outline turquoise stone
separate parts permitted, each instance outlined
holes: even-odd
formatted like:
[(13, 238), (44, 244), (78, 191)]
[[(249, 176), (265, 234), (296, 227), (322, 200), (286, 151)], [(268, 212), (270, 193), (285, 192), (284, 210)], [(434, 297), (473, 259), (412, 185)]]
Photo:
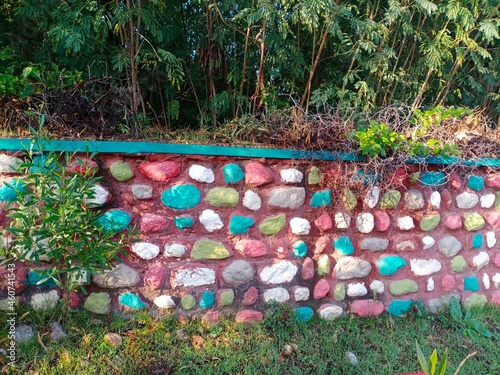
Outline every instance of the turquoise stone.
[(202, 291), (201, 299), (199, 304), (200, 308), (209, 308), (213, 306), (215, 302), (215, 294), (212, 292), (208, 291), (204, 291), (203, 293)]
[(324, 191), (319, 191), (312, 194), (312, 198), (310, 204), (310, 206), (315, 208), (320, 207), (330, 206), (331, 204), (331, 199), (330, 190), (322, 190)]
[(365, 186), (368, 185), (373, 185), (378, 182), (380, 181), (380, 176), (376, 173), (374, 171), (370, 171), (358, 170), (356, 176), (351, 178), (351, 181), (355, 183), (358, 182), (362, 182)]
[(176, 227), (180, 230), (186, 229), (187, 228), (191, 228), (194, 224), (194, 218), (193, 218), (189, 216), (180, 216), (174, 218), (174, 223)]
[(8, 202), (13, 201), (17, 198), (17, 191), (24, 191), (25, 187), (25, 183), (21, 180), (17, 179), (15, 179), (8, 182), (4, 182), (0, 188), (0, 201)]
[(223, 172), (224, 178), (226, 183), (230, 184), (234, 184), (244, 179), (244, 174), (243, 170), (236, 164), (232, 163), (228, 164), (223, 167)]
[(181, 185), (175, 186), (163, 192), (161, 199), (163, 204), (167, 207), (174, 209), (183, 210), (191, 208), (199, 204), (201, 200), (201, 193), (199, 189), (195, 186), (191, 184)]
[(473, 247), (478, 249), (482, 247), (483, 243), (483, 235), (480, 233), (478, 233), (474, 235), (472, 241), (472, 247)]
[[(26, 285), (30, 285), (38, 287), (42, 289), (47, 289), (52, 288), (56, 286), (56, 284), (53, 278), (48, 278), (47, 280), (47, 273), (42, 270), (39, 270), (35, 271), (30, 271), (28, 274), (28, 279), (24, 281)], [(45, 279), (45, 281), (41, 282), (40, 281)]]
[(255, 224), (255, 220), (253, 218), (249, 217), (239, 216), (236, 215), (231, 217), (230, 224), (230, 233), (233, 234), (244, 234), (248, 233), (249, 229), (249, 227), (254, 225)]
[(314, 314), (312, 308), (307, 306), (302, 307), (296, 308), (294, 313), (295, 317), (299, 322), (304, 323), (308, 322), (312, 319)]
[(403, 257), (395, 256), (388, 256), (382, 257), (376, 260), (376, 264), (379, 270), (379, 273), (383, 275), (394, 275), (400, 269), (406, 266), (406, 261)]
[(38, 173), (45, 173), (45, 174), (52, 171), (56, 168), (56, 162), (55, 158), (50, 158), (52, 159), (47, 160), (47, 156), (45, 154), (33, 157), (30, 168), (30, 172), (31, 174)]
[(420, 181), (422, 185), (427, 186), (437, 186), (442, 185), (447, 182), (446, 181), (446, 175), (442, 172), (426, 172), (421, 176)]
[(308, 249), (307, 244), (303, 241), (298, 241), (293, 244), (293, 246), (292, 251), (295, 257), (296, 256), (297, 258), (301, 258), (305, 257), (308, 251)]
[(353, 253), (354, 253), (354, 248), (352, 242), (348, 237), (344, 236), (341, 237), (334, 241), (334, 246), (336, 250), (340, 253), (344, 255), (349, 255)]
[(464, 291), (475, 291), (473, 292), (479, 291), (479, 283), (477, 278), (474, 274), (474, 276), (469, 276), (464, 278)]
[(130, 215), (124, 211), (116, 209), (117, 210), (111, 210), (107, 212), (102, 215), (97, 219), (97, 223), (102, 226), (105, 231), (119, 232), (127, 228), (131, 221)]
[(118, 302), (123, 305), (133, 309), (142, 309), (146, 307), (147, 305), (143, 302), (142, 302), (138, 296), (131, 292), (127, 293), (122, 293), (119, 297)]
[(405, 314), (409, 311), (413, 304), (413, 300), (393, 300), (390, 304), (388, 310), (388, 312), (392, 315), (397, 316), (401, 316)]
[(480, 191), (484, 189), (484, 178), (480, 176), (469, 176), (468, 179), (467, 186), (471, 189), (476, 191)]

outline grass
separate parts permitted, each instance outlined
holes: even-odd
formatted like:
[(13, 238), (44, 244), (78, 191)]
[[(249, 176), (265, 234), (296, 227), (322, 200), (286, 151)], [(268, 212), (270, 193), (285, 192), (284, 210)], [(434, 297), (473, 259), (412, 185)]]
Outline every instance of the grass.
[[(448, 314), (432, 315), (412, 312), (407, 318), (396, 318), (386, 315), (375, 318), (345, 318), (330, 322), (315, 319), (303, 325), (290, 318), (288, 307), (271, 307), (263, 323), (256, 324), (237, 324), (230, 320), (223, 320), (214, 326), (208, 326), (195, 319), (183, 325), (172, 316), (159, 319), (146, 312), (141, 312), (128, 319), (116, 316), (95, 316), (85, 311), (40, 313), (24, 310), (18, 312), (18, 323), (30, 324), (40, 336), (18, 346), (17, 367), (8, 369), (3, 362), (3, 373), (20, 374), (201, 374), (335, 374), (391, 375), (419, 370), (415, 346), (416, 339), (426, 356), (430, 355), (435, 347), (440, 355), (448, 348), (448, 373), (452, 374), (464, 357), (477, 350), (477, 355), (468, 360), (462, 368), (460, 374), (491, 375), (500, 373), (500, 346), (497, 339), (480, 338), (477, 342), (470, 341), (459, 326), (455, 325)], [(489, 306), (476, 313), (486, 327), (497, 334), (500, 330), (500, 308)], [(48, 336), (50, 324), (54, 321), (60, 321), (69, 336), (59, 343), (51, 343)], [(124, 337), (122, 345), (115, 349), (102, 339), (107, 332), (117, 332)], [(355, 352), (360, 364), (354, 367), (345, 356), (346, 351)], [(6, 323), (2, 322), (0, 337), (6, 337)], [(7, 339), (0, 339), (0, 346), (7, 347)], [(294, 348), (291, 353), (286, 349)]]

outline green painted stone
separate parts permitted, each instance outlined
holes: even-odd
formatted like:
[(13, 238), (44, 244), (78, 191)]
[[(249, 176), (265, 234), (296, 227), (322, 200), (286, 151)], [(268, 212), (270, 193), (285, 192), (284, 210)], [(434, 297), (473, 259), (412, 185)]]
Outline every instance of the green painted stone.
[(408, 279), (402, 279), (404, 280), (399, 280), (391, 282), (389, 286), (390, 293), (393, 295), (398, 296), (410, 293), (413, 293), (418, 291), (418, 285), (414, 280)]
[(189, 310), (195, 307), (196, 303), (196, 302), (195, 298), (191, 295), (189, 294), (185, 294), (181, 299), (181, 304), (184, 310)]
[(331, 262), (330, 257), (326, 254), (322, 254), (319, 258), (317, 262), (317, 274), (320, 276), (330, 275)]
[(485, 224), (485, 220), (484, 219), (480, 214), (476, 212), (471, 212), (473, 213), (465, 213), (464, 216), (464, 226), (467, 231), (474, 231), (482, 229)]
[(233, 304), (235, 296), (234, 291), (231, 289), (227, 289), (229, 290), (225, 290), (220, 293), (219, 302), (220, 300), (220, 306), (229, 306)]
[(405, 315), (409, 311), (413, 304), (413, 300), (392, 300), (390, 304), (388, 310), (388, 312), (392, 315), (397, 316), (401, 316)]
[(480, 233), (476, 233), (473, 237), (472, 242), (471, 244), (473, 248), (480, 249), (483, 245), (483, 235)]
[(407, 263), (405, 259), (399, 256), (392, 255), (386, 256), (380, 258), (376, 260), (376, 265), (378, 269), (380, 274), (388, 276), (389, 275), (393, 275), (397, 273), (397, 271), (405, 267)]
[(210, 190), (205, 198), (212, 206), (217, 207), (234, 207), (238, 205), (239, 197), (238, 191), (233, 188), (216, 187)]
[(201, 200), (201, 193), (199, 189), (195, 186), (191, 184), (184, 184), (175, 186), (163, 192), (161, 199), (163, 204), (167, 207), (174, 209), (183, 210), (191, 208), (199, 204)]
[(327, 190), (319, 191), (312, 194), (311, 203), (310, 201), (310, 206), (314, 208), (330, 206), (331, 204), (331, 194), (329, 189)]
[(194, 260), (209, 259), (222, 259), (230, 257), (230, 253), (222, 243), (206, 239), (201, 239), (196, 241), (193, 247), (191, 252), (191, 256)]
[(318, 167), (314, 166), (310, 169), (308, 176), (308, 184), (311, 185), (316, 185), (320, 183), (322, 177), (322, 173), (320, 169)]
[(47, 271), (41, 270), (33, 270), (28, 273), (27, 279), (24, 283), (29, 286), (30, 285), (35, 286), (42, 289), (47, 289), (52, 288), (56, 286), (56, 284), (53, 278), (47, 278)]
[(201, 295), (201, 299), (199, 305), (200, 308), (211, 308), (215, 303), (215, 295), (213, 292), (207, 291), (203, 291)]
[(94, 292), (89, 295), (86, 300), (84, 304), (85, 309), (96, 314), (106, 315), (110, 313), (111, 303), (111, 298), (109, 294), (105, 292), (96, 293)]
[(129, 164), (125, 162), (121, 161), (114, 163), (110, 166), (110, 172), (111, 174), (116, 180), (120, 182), (124, 182), (130, 180), (133, 176), (133, 172)]
[(484, 189), (484, 177), (478, 176), (469, 176), (468, 179), (467, 186), (471, 189), (476, 191), (480, 191)]
[(385, 209), (392, 209), (396, 208), (399, 203), (401, 199), (401, 194), (402, 193), (397, 190), (390, 190), (383, 194), (383, 195), (381, 199), (380, 200), (380, 208)]
[(336, 284), (334, 291), (334, 299), (337, 301), (343, 301), (346, 295), (346, 287), (344, 283), (338, 283), (340, 284)]
[(350, 189), (346, 188), (342, 197), (342, 200), (346, 209), (350, 211), (353, 211), (357, 205), (357, 199), (353, 192)]
[(242, 169), (241, 169), (239, 165), (232, 163), (228, 164), (223, 167), (223, 173), (225, 181), (228, 184), (234, 184), (244, 179), (244, 173)]
[(244, 234), (248, 233), (249, 229), (249, 227), (254, 225), (255, 224), (255, 220), (253, 218), (249, 217), (239, 216), (236, 215), (231, 217), (230, 224), (230, 233), (235, 235), (238, 234)]
[(456, 273), (463, 272), (467, 267), (467, 263), (464, 257), (460, 255), (456, 256), (451, 260), (451, 267), (452, 271)]
[(121, 304), (132, 309), (142, 309), (146, 307), (147, 305), (143, 302), (142, 302), (138, 296), (131, 292), (127, 293), (123, 293), (119, 296), (118, 301)]
[(279, 214), (279, 215), (267, 218), (262, 221), (259, 226), (259, 229), (263, 234), (268, 235), (274, 235), (276, 234), (283, 229), (286, 223), (286, 218), (285, 214)]
[(17, 197), (19, 191), (25, 191), (25, 183), (21, 180), (17, 179), (13, 179), (13, 180), (3, 183), (0, 188), (0, 201), (5, 202), (9, 202), (14, 201)]
[(437, 186), (442, 185), (446, 183), (446, 175), (442, 172), (426, 172), (421, 176), (420, 181), (422, 185), (427, 186)]
[(464, 281), (464, 291), (471, 291), (475, 292), (479, 291), (480, 287), (479, 286), (479, 282), (476, 276), (474, 274), (473, 276), (469, 276), (464, 278), (463, 283)]
[(433, 214), (427, 215), (423, 217), (420, 223), (420, 227), (422, 231), (428, 232), (431, 231), (437, 227), (440, 222), (441, 216), (438, 212)]
[(189, 216), (180, 216), (174, 218), (174, 223), (177, 228), (181, 230), (185, 229), (190, 228), (194, 225), (194, 218)]
[(488, 302), (487, 297), (483, 294), (473, 294), (466, 298), (464, 302), (464, 306), (466, 310), (470, 310), (471, 308), (476, 307), (483, 308)]
[(97, 219), (97, 223), (102, 226), (105, 231), (119, 232), (127, 228), (131, 221), (131, 216), (127, 212), (117, 209), (108, 211), (102, 215)]
[(500, 191), (498, 191), (497, 193), (496, 191), (496, 196), (494, 206), (496, 210), (500, 209)]
[(343, 255), (350, 255), (354, 253), (354, 248), (351, 240), (347, 236), (343, 236), (334, 241), (334, 246), (337, 251)]
[(309, 321), (313, 318), (314, 314), (314, 313), (311, 307), (307, 306), (303, 306), (303, 307), (296, 308), (294, 312), (294, 315), (297, 320), (302, 323), (305, 323)]
[(296, 241), (292, 246), (292, 251), (295, 257), (300, 258), (306, 257), (308, 250), (307, 244), (304, 241), (300, 240), (298, 241)]

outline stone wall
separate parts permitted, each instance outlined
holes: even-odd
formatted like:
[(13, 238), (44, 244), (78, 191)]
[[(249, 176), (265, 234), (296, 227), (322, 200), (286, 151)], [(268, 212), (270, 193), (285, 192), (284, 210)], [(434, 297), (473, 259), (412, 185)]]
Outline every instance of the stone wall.
[[(498, 243), (500, 220), (500, 171), (472, 169), (462, 175), (444, 173), (438, 169), (420, 174), (398, 173), (389, 189), (371, 175), (356, 171), (356, 164), (350, 164), (354, 173), (348, 174), (339, 162), (316, 162), (171, 155), (101, 155), (96, 160), (103, 179), (96, 189), (96, 200), (105, 212), (104, 221), (118, 231), (134, 224), (140, 231), (139, 240), (128, 249), (128, 256), (115, 269), (94, 277), (88, 295), (80, 295), (84, 307), (97, 313), (140, 308), (174, 311), (179, 314), (196, 315), (215, 321), (222, 314), (236, 314), (236, 320), (260, 320), (267, 301), (289, 302), (303, 321), (315, 314), (328, 320), (348, 313), (364, 316), (377, 315), (386, 311), (397, 316), (405, 314), (417, 300), (435, 311), (453, 295), (465, 304), (500, 303), (500, 252)], [(43, 290), (33, 286), (26, 300), (36, 307), (39, 300), (58, 300), (59, 292)], [(5, 154), (0, 156), (0, 171), (5, 181), (14, 176), (10, 167), (17, 159)], [(21, 266), (17, 266), (18, 278), (25, 284), (34, 283), (27, 271), (40, 266)], [(0, 200), (11, 200), (6, 184), (0, 188)]]

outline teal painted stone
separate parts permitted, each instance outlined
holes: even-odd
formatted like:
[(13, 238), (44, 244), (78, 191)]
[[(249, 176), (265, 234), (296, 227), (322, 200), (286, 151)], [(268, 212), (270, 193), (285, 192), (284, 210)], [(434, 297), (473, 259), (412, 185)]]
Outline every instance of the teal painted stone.
[(109, 231), (115, 232), (119, 232), (127, 228), (131, 221), (131, 216), (124, 211), (116, 209), (117, 210), (112, 210), (108, 211), (102, 215), (97, 219), (97, 223), (102, 226), (104, 230)]
[(421, 176), (420, 181), (422, 185), (427, 186), (437, 186), (442, 185), (446, 183), (446, 175), (442, 172), (426, 172)]
[[(56, 284), (53, 278), (49, 278), (47, 279), (47, 272), (42, 270), (37, 270), (35, 271), (30, 271), (28, 274), (27, 280), (25, 280), (25, 284), (29, 286), (30, 285), (35, 286), (42, 289), (47, 289), (52, 288), (56, 286)], [(45, 279), (46, 279), (45, 281), (41, 282), (41, 281)]]
[(255, 224), (255, 220), (253, 218), (249, 217), (239, 216), (236, 215), (231, 217), (230, 224), (230, 233), (235, 235), (238, 234), (244, 234), (248, 233), (249, 229), (249, 227), (254, 225)]
[(300, 241), (295, 242), (292, 246), (292, 251), (295, 257), (300, 258), (306, 257), (308, 250), (307, 244), (303, 241), (300, 240)]
[(304, 323), (308, 322), (309, 321), (313, 318), (314, 313), (311, 307), (307, 306), (302, 307), (296, 308), (294, 313), (295, 317), (299, 322)]
[(480, 233), (478, 233), (474, 235), (472, 241), (472, 247), (479, 249), (480, 248), (483, 246), (483, 235)]
[(413, 300), (393, 300), (390, 304), (388, 310), (388, 312), (392, 315), (396, 316), (400, 316), (404, 315), (409, 311), (413, 304)]
[(224, 178), (226, 183), (230, 184), (234, 184), (244, 179), (245, 176), (243, 171), (237, 164), (231, 163), (232, 164), (228, 164), (223, 167), (223, 172)]
[(194, 218), (189, 216), (179, 216), (174, 218), (174, 223), (176, 227), (180, 230), (191, 228), (194, 224)]
[(131, 292), (127, 293), (122, 293), (119, 297), (118, 302), (122, 305), (123, 305), (132, 309), (142, 309), (146, 307), (147, 305), (143, 302), (142, 302), (138, 296)]
[(343, 236), (334, 241), (334, 246), (337, 251), (343, 255), (350, 255), (354, 252), (354, 248), (351, 240), (347, 236)]
[(201, 193), (199, 189), (195, 186), (191, 184), (184, 184), (175, 186), (163, 192), (161, 199), (163, 204), (167, 207), (174, 209), (183, 210), (191, 208), (199, 204), (201, 200)]
[(212, 292), (208, 291), (204, 291), (203, 293), (202, 291), (201, 299), (199, 305), (200, 308), (210, 308), (214, 305), (215, 301), (215, 294)]
[(327, 190), (319, 191), (312, 194), (312, 198), (310, 204), (310, 206), (315, 208), (322, 207), (330, 206), (331, 204), (331, 194), (329, 189)]
[(376, 172), (372, 171), (370, 171), (358, 170), (356, 176), (352, 177), (351, 180), (353, 183), (362, 182), (365, 186), (368, 185), (373, 185), (380, 181), (380, 177)]
[(47, 155), (43, 154), (33, 157), (30, 169), (30, 173), (32, 174), (39, 173), (43, 173), (45, 174), (52, 171), (56, 168), (56, 159), (54, 158), (47, 159)]
[(484, 177), (478, 176), (469, 176), (468, 179), (467, 186), (471, 189), (476, 191), (480, 191), (484, 189)]
[(0, 188), (0, 201), (6, 202), (10, 202), (15, 200), (16, 199), (18, 195), (18, 191), (24, 191), (25, 187), (25, 183), (22, 180), (16, 179), (9, 181), (2, 184)]
[(109, 169), (111, 174), (116, 180), (120, 182), (124, 182), (130, 180), (133, 176), (133, 172), (130, 166), (127, 162), (122, 161), (118, 161), (118, 162), (112, 164)]
[(388, 276), (389, 275), (394, 275), (397, 271), (406, 266), (406, 260), (399, 256), (391, 255), (389, 256), (382, 257), (376, 260), (376, 265), (378, 269), (380, 274)]
[(474, 292), (479, 291), (479, 282), (476, 276), (475, 275), (473, 276), (464, 277), (464, 291), (472, 291)]

